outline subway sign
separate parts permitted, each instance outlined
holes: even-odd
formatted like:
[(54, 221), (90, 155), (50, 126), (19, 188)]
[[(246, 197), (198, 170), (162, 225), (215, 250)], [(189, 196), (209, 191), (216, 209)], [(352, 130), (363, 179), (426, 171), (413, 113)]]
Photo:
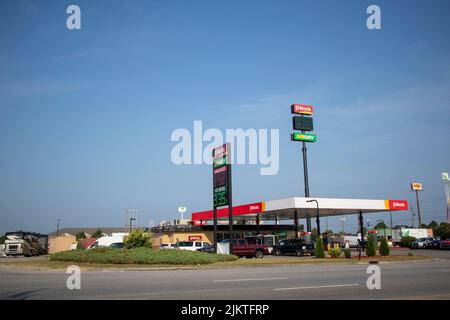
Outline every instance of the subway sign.
[(297, 133), (297, 132), (291, 134), (291, 140), (294, 141), (300, 141), (311, 142), (315, 142), (317, 141), (317, 137), (315, 134), (303, 133)]
[(300, 104), (294, 104), (292, 105), (291, 106), (291, 113), (294, 114), (298, 114), (311, 115), (314, 113), (313, 106)]

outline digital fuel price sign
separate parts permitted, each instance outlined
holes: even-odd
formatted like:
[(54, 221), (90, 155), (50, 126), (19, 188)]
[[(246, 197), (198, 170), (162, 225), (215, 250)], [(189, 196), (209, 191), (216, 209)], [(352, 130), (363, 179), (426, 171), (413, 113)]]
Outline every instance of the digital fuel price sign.
[(218, 207), (230, 205), (229, 204), (230, 172), (229, 156), (230, 154), (229, 150), (230, 144), (225, 144), (214, 149), (213, 150), (213, 189), (214, 207)]

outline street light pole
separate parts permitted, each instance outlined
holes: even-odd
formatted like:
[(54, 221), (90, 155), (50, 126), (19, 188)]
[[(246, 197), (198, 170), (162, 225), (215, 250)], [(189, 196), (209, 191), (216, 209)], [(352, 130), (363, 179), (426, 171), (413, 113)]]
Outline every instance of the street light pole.
[(320, 226), (320, 222), (319, 213), (320, 215), (319, 208), (319, 204), (317, 200), (315, 199), (311, 199), (313, 200), (308, 200), (305, 202), (316, 202), (316, 206), (317, 210), (316, 213), (316, 221), (318, 233), (318, 237), (321, 238)]
[(129, 231), (131, 234), (132, 228), (132, 221), (135, 221), (136, 219), (132, 217), (131, 219), (130, 217), (130, 224), (129, 229), (130, 227)]
[(341, 217), (340, 219), (341, 223), (341, 232), (343, 236), (344, 234), (344, 227), (345, 217)]

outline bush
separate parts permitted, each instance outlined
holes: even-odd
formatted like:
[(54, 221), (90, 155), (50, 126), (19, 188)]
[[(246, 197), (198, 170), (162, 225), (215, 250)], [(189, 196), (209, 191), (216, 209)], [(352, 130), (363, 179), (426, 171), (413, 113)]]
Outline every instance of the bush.
[(379, 252), (381, 256), (388, 256), (390, 254), (390, 250), (386, 238), (383, 238), (380, 245)]
[(323, 242), (322, 238), (319, 237), (317, 240), (315, 251), (315, 257), (318, 258), (325, 258), (325, 254)]
[(376, 254), (376, 246), (374, 236), (371, 234), (369, 234), (367, 242), (366, 253), (367, 256), (370, 257), (374, 257)]
[(330, 248), (328, 251), (329, 256), (332, 258), (339, 258), (341, 254), (341, 251), (339, 246), (335, 246), (334, 248)]
[(124, 238), (124, 245), (126, 249), (131, 249), (143, 247), (151, 248), (152, 246), (152, 242), (151, 238), (149, 234), (145, 234), (142, 230), (138, 229), (132, 231), (129, 235)]
[(162, 250), (158, 251), (142, 247), (141, 248), (120, 250), (108, 248), (98, 248), (86, 250), (72, 250), (55, 253), (50, 256), (50, 260), (57, 261), (62, 261), (84, 263), (115, 264), (143, 264), (154, 265), (159, 264), (182, 265), (188, 265), (207, 264), (219, 262), (233, 261), (239, 258), (233, 255), (214, 254), (202, 252), (195, 252), (183, 250)]
[(402, 237), (400, 245), (402, 247), (406, 247), (410, 248), (412, 243), (413, 242), (417, 239), (415, 237), (405, 236), (403, 237)]
[(345, 248), (344, 253), (345, 258), (350, 259), (351, 259), (351, 253), (350, 249), (346, 249)]

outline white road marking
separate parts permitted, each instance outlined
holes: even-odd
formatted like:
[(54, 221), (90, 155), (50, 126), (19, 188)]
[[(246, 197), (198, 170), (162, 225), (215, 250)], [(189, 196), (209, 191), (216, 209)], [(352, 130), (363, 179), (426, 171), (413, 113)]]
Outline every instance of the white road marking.
[(273, 290), (275, 291), (294, 290), (311, 289), (327, 288), (340, 287), (344, 287), (359, 286), (359, 284), (338, 284), (336, 285), (330, 285), (316, 286), (300, 287), (282, 288), (277, 288)]
[(289, 278), (284, 277), (281, 277), (277, 278), (253, 278), (239, 279), (235, 279), (217, 280), (212, 281), (218, 283), (223, 282), (234, 282), (251, 281), (263, 281), (280, 280), (286, 280)]

